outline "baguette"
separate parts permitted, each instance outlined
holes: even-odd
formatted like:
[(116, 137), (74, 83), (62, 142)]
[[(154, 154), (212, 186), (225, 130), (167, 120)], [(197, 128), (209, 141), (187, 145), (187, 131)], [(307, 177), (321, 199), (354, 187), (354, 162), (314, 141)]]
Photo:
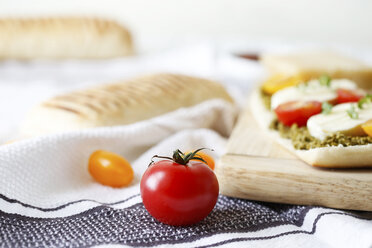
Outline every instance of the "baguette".
[(24, 19), (0, 19), (0, 59), (65, 59), (69, 58), (78, 59), (99, 59), (119, 57), (129, 55), (133, 53), (132, 43), (129, 31), (115, 22), (106, 20), (90, 18), (69, 18), (64, 18)]
[(62, 131), (107, 126), (124, 125), (147, 119), (175, 110), (179, 108), (192, 106), (209, 99), (219, 98), (233, 103), (232, 99), (223, 87), (217, 83), (204, 79), (182, 75), (170, 74), (157, 74), (138, 78), (124, 82), (88, 89), (54, 97), (33, 108), (28, 115), (21, 129), (21, 136), (27, 137), (44, 134)]
[(256, 89), (252, 94), (250, 98), (250, 108), (255, 120), (257, 121), (259, 125), (271, 138), (301, 159), (309, 164), (317, 167), (332, 168), (344, 168), (367, 167), (372, 167), (372, 144), (348, 146), (347, 147), (337, 146), (314, 148), (307, 150), (298, 150), (293, 147), (291, 140), (282, 138), (278, 132), (269, 128), (271, 122), (275, 119), (275, 114), (266, 109), (260, 95), (260, 89)]

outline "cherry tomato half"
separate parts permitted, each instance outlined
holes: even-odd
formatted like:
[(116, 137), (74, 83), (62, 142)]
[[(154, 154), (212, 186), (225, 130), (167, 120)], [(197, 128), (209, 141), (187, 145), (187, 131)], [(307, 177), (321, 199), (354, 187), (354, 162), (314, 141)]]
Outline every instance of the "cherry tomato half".
[(189, 161), (184, 165), (171, 160), (162, 160), (151, 164), (142, 177), (140, 186), (143, 203), (145, 207), (152, 216), (159, 221), (166, 224), (178, 226), (185, 226), (194, 224), (205, 218), (213, 209), (217, 201), (219, 191), (219, 187), (217, 179), (213, 171), (203, 163), (199, 162)]
[(307, 125), (307, 121), (312, 115), (319, 114), (322, 110), (322, 103), (317, 101), (292, 101), (285, 103), (281, 104), (274, 110), (277, 116), (278, 120), (282, 123), (287, 126), (291, 126), (293, 124), (297, 124), (299, 127)]
[(134, 175), (133, 169), (128, 161), (122, 157), (114, 153), (102, 150), (98, 150), (93, 153), (90, 157), (88, 167), (89, 172), (94, 179), (101, 184), (113, 187), (121, 187), (129, 185), (132, 182)]
[(337, 104), (352, 102), (358, 102), (362, 97), (363, 99), (363, 95), (351, 90), (345, 89), (337, 89)]
[[(206, 165), (208, 165), (210, 169), (214, 170), (215, 166), (215, 162), (213, 158), (209, 155), (203, 152), (199, 151), (200, 152), (195, 153), (204, 160)], [(199, 161), (197, 160), (191, 159), (193, 160), (191, 161)], [(198, 162), (202, 162), (204, 161), (200, 161)]]

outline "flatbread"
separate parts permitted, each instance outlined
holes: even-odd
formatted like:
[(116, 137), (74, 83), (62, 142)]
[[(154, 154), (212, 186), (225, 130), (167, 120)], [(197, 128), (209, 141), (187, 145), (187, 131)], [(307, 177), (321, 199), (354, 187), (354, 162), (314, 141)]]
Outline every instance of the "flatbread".
[(299, 51), (292, 54), (263, 54), (260, 58), (261, 63), (271, 75), (284, 75), (288, 77), (298, 75), (304, 80), (308, 80), (321, 77), (320, 76), (325, 74), (329, 76), (333, 79), (349, 79), (355, 82), (359, 87), (370, 90), (372, 81), (372, 67), (363, 61), (330, 51)]
[(271, 123), (275, 117), (274, 113), (267, 110), (262, 100), (259, 89), (256, 89), (250, 97), (250, 101), (249, 103), (252, 114), (259, 125), (271, 138), (301, 159), (309, 164), (317, 167), (334, 168), (345, 168), (368, 167), (372, 167), (372, 144), (343, 147), (342, 145), (338, 146), (315, 148), (307, 150), (298, 150), (293, 147), (291, 140), (282, 138), (278, 132), (269, 128)]

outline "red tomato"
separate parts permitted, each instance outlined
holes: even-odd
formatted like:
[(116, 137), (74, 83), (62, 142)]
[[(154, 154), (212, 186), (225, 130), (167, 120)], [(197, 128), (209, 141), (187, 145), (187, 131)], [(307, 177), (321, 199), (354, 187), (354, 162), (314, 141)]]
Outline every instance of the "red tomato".
[(300, 126), (304, 126), (307, 124), (307, 120), (313, 115), (318, 114), (322, 111), (322, 103), (317, 101), (293, 101), (281, 104), (274, 110), (280, 122), (287, 126), (291, 126), (293, 124), (297, 124), (300, 128)]
[(363, 95), (362, 95), (357, 92), (351, 90), (345, 89), (337, 89), (337, 104), (345, 103), (350, 102), (358, 102), (362, 97), (363, 99)]
[(219, 185), (216, 177), (213, 171), (207, 166), (201, 162), (190, 161), (193, 157), (185, 159), (181, 164), (179, 159), (176, 159), (174, 155), (172, 160), (162, 160), (152, 163), (143, 175), (140, 185), (142, 199), (145, 207), (152, 216), (159, 221), (166, 224), (178, 226), (185, 226), (194, 224), (205, 218), (213, 209), (217, 201), (219, 190)]

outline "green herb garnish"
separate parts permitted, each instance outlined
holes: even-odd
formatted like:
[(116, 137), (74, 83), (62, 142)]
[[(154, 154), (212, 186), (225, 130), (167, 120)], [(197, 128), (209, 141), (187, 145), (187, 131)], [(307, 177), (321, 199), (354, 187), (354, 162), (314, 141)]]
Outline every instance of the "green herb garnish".
[(322, 114), (323, 114), (327, 115), (331, 113), (333, 106), (333, 105), (327, 102), (323, 102), (322, 105)]
[(321, 85), (328, 87), (330, 87), (331, 79), (328, 75), (323, 75), (319, 77), (319, 81)]
[(358, 111), (357, 113), (354, 105), (351, 105), (350, 109), (346, 111), (348, 112), (347, 113), (351, 119), (358, 119), (359, 117)]
[(372, 101), (372, 95), (368, 94), (365, 97), (361, 98), (358, 102), (358, 107), (361, 109), (363, 109), (363, 105), (366, 104), (370, 104)]

